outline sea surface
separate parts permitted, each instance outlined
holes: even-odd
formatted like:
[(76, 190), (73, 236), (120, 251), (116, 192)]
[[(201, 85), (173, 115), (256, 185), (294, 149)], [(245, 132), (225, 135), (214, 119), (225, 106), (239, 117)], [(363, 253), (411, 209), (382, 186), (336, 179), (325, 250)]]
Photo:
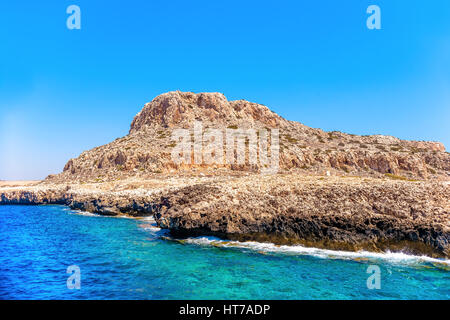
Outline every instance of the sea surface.
[[(307, 248), (299, 246), (280, 246), (250, 242), (242, 243), (202, 237), (178, 241), (166, 238), (168, 232), (156, 228), (151, 218), (140, 219), (105, 217), (73, 211), (63, 206), (0, 206), (0, 299), (450, 299), (450, 261), (412, 256), (400, 253), (373, 254), (366, 252), (344, 252)], [(68, 289), (68, 277), (70, 288), (75, 274), (66, 273), (69, 266), (78, 266), (80, 289)], [(370, 287), (376, 286), (376, 270), (379, 270), (379, 289)]]

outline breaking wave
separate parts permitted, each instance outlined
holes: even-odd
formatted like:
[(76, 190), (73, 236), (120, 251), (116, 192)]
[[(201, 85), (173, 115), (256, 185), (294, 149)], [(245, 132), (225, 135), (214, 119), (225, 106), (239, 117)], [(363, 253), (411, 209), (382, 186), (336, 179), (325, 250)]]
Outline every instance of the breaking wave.
[[(307, 247), (300, 245), (278, 245), (271, 243), (252, 242), (254, 241), (244, 242), (225, 240), (216, 237), (208, 236), (195, 237), (182, 240), (178, 240), (170, 238), (170, 231), (166, 229), (160, 229), (157, 225), (152, 215), (146, 217), (132, 218), (140, 221), (139, 227), (152, 234), (153, 238), (157, 238), (170, 239), (185, 244), (226, 248), (234, 248), (254, 251), (263, 254), (305, 255), (325, 259), (335, 259), (372, 262), (383, 261), (394, 264), (398, 264), (416, 266), (431, 265), (450, 271), (450, 259), (441, 259), (429, 257), (424, 255), (420, 256), (410, 254), (402, 252), (393, 252), (387, 251), (382, 253), (378, 252), (371, 252), (363, 250), (354, 252), (352, 251), (344, 251)], [(80, 214), (80, 215), (101, 217), (100, 215), (66, 208), (65, 210), (72, 214)]]
[(433, 258), (426, 256), (419, 256), (408, 254), (401, 252), (392, 252), (388, 251), (383, 253), (379, 253), (366, 251), (359, 251), (355, 252), (349, 251), (343, 251), (306, 247), (299, 245), (277, 245), (272, 243), (246, 242), (232, 241), (224, 240), (214, 237), (197, 237), (181, 240), (185, 243), (204, 246), (212, 246), (226, 248), (236, 248), (252, 250), (264, 254), (275, 254), (277, 253), (289, 255), (307, 255), (325, 259), (336, 259), (374, 262), (382, 260), (390, 263), (401, 264), (416, 265), (431, 264), (438, 267), (442, 267), (446, 269), (450, 268), (450, 260)]

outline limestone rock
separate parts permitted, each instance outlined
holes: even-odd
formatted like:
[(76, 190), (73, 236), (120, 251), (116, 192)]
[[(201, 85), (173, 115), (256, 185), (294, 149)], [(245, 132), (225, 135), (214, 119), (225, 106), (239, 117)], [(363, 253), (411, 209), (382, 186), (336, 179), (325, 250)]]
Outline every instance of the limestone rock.
[[(79, 157), (68, 161), (62, 173), (47, 177), (49, 182), (111, 181), (128, 177), (149, 178), (162, 173), (193, 174), (222, 174), (222, 171), (242, 173), (249, 172), (260, 172), (262, 168), (261, 164), (251, 165), (227, 165), (225, 161), (216, 165), (175, 164), (171, 157), (171, 152), (176, 142), (172, 138), (172, 130), (179, 128), (192, 129), (195, 121), (200, 121), (204, 128), (216, 128), (224, 131), (229, 128), (280, 129), (279, 162), (281, 172), (299, 172), (314, 174), (329, 171), (335, 175), (352, 175), (378, 177), (388, 174), (404, 179), (417, 179), (446, 180), (450, 175), (450, 156), (440, 142), (408, 141), (385, 135), (357, 136), (335, 131), (329, 132), (310, 128), (300, 123), (286, 120), (271, 111), (265, 106), (243, 100), (228, 101), (222, 93), (198, 93), (174, 91), (160, 95), (145, 105), (132, 121), (129, 134), (110, 143), (82, 153)], [(205, 145), (202, 153), (204, 158), (208, 150)]]

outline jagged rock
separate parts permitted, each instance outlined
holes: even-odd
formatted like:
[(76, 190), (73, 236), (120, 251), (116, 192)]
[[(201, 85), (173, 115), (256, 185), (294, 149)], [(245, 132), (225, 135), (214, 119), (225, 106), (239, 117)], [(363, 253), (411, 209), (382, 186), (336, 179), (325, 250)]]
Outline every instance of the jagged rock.
[[(160, 227), (170, 229), (177, 236), (208, 234), (242, 240), (272, 241), (278, 243), (293, 243), (337, 249), (402, 250), (442, 257), (450, 257), (450, 192), (449, 188), (450, 158), (443, 145), (437, 142), (407, 141), (384, 135), (359, 136), (338, 132), (326, 132), (284, 119), (263, 106), (243, 100), (229, 101), (220, 93), (186, 93), (177, 91), (162, 94), (146, 105), (134, 118), (128, 135), (107, 144), (82, 153), (78, 158), (69, 160), (60, 174), (48, 176), (40, 185), (15, 186), (0, 184), (0, 204), (64, 204), (76, 209), (107, 215), (153, 215)], [(171, 137), (172, 130), (179, 128), (191, 129), (197, 120), (205, 127), (223, 130), (237, 128), (280, 129), (279, 173), (267, 176), (258, 174), (264, 169), (260, 164), (175, 164), (170, 156), (175, 142)], [(210, 151), (204, 146), (201, 156)]]
[(213, 235), (229, 239), (267, 241), (283, 244), (299, 243), (310, 246), (350, 250), (364, 249), (373, 251), (390, 250), (401, 250), (413, 253), (448, 258), (450, 254), (450, 188), (448, 182), (402, 181), (387, 179), (325, 176), (321, 177), (292, 174), (269, 176), (255, 174), (241, 177), (169, 177), (145, 181), (127, 180), (117, 183), (67, 185), (43, 183), (37, 186), (0, 188), (0, 204), (65, 204), (75, 209), (108, 215), (154, 216), (160, 227), (170, 229), (175, 236)]
[[(378, 177), (387, 173), (411, 179), (447, 179), (450, 168), (450, 157), (442, 144), (437, 142), (407, 141), (393, 137), (380, 135), (366, 136), (351, 135), (340, 132), (325, 132), (319, 129), (312, 129), (300, 123), (286, 120), (271, 111), (265, 106), (243, 100), (228, 101), (222, 93), (196, 93), (175, 91), (162, 94), (146, 104), (133, 120), (128, 135), (108, 144), (82, 153), (78, 158), (69, 160), (62, 173), (48, 177), (49, 182), (97, 181), (109, 181), (133, 176), (139, 178), (149, 178), (159, 173), (168, 173), (181, 172), (189, 174), (217, 174), (218, 167), (229, 171), (260, 172), (261, 165), (231, 165), (223, 164), (215, 165), (175, 164), (171, 158), (171, 152), (175, 143), (171, 136), (173, 129), (180, 128), (192, 129), (195, 121), (201, 121), (204, 128), (215, 128), (224, 130), (231, 128), (280, 129), (280, 172), (296, 171), (312, 173), (323, 173), (327, 171), (335, 175), (353, 175)], [(204, 145), (203, 154), (208, 150)]]

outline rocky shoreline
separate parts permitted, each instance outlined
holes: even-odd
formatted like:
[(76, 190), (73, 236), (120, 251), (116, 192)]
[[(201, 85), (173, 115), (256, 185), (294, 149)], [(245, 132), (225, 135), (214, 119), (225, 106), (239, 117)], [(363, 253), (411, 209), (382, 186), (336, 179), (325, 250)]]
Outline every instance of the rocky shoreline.
[(250, 175), (229, 177), (164, 177), (141, 181), (132, 179), (113, 183), (70, 184), (54, 184), (45, 182), (30, 186), (0, 186), (0, 205), (30, 205), (53, 204), (66, 205), (73, 209), (111, 216), (123, 215), (134, 216), (154, 216), (159, 227), (170, 230), (175, 237), (212, 235), (231, 240), (271, 242), (277, 244), (302, 244), (306, 246), (339, 250), (402, 251), (414, 254), (445, 258), (450, 257), (450, 187), (448, 182), (408, 181), (375, 178), (324, 176), (308, 176), (292, 174), (279, 174), (274, 176)]
[[(84, 152), (67, 162), (61, 173), (48, 176), (44, 181), (23, 184), (0, 183), (0, 204), (63, 204), (75, 209), (106, 215), (153, 216), (160, 227), (168, 229), (176, 236), (213, 235), (228, 239), (265, 241), (280, 244), (297, 244), (328, 249), (381, 251), (390, 250), (440, 257), (450, 257), (450, 156), (442, 143), (430, 141), (410, 141), (383, 135), (360, 136), (336, 131), (328, 132), (284, 119), (263, 105), (243, 100), (230, 101), (221, 93), (198, 93), (174, 91), (160, 95), (145, 105), (132, 122), (128, 134), (109, 143)], [(266, 175), (268, 151), (276, 174)], [(185, 143), (179, 150), (180, 136)], [(271, 131), (270, 140), (262, 139)], [(184, 134), (173, 137), (175, 130)]]

